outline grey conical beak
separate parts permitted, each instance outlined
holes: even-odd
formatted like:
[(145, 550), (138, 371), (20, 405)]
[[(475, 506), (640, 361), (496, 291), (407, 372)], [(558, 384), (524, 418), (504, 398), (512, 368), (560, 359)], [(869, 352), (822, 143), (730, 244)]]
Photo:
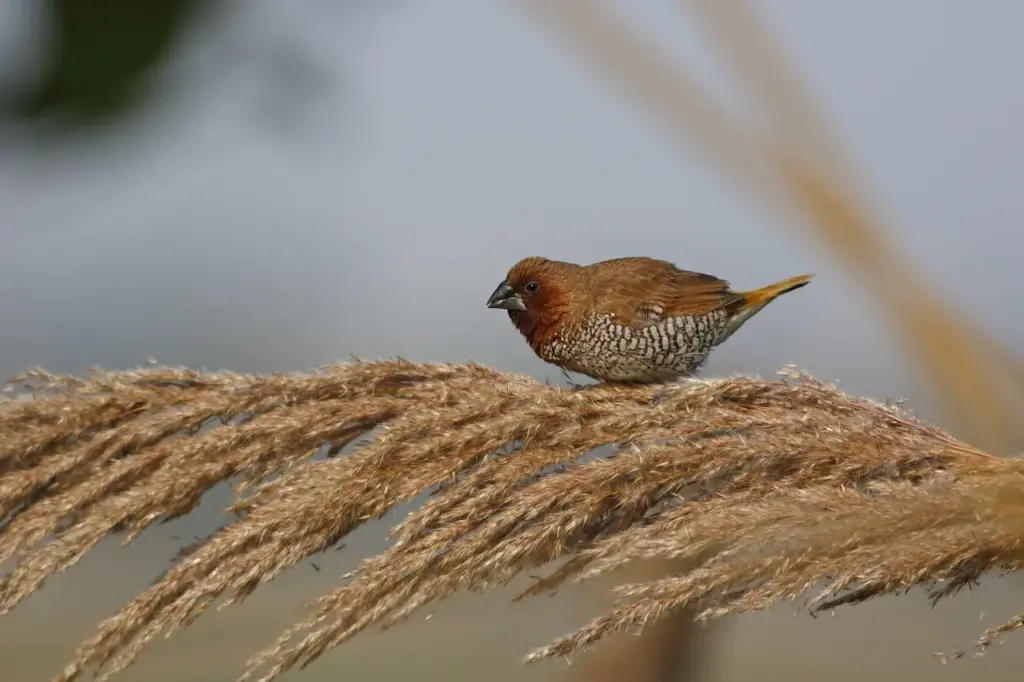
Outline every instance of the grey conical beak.
[(492, 308), (521, 311), (525, 311), (526, 307), (521, 297), (515, 292), (506, 279), (502, 281), (487, 300), (487, 307)]

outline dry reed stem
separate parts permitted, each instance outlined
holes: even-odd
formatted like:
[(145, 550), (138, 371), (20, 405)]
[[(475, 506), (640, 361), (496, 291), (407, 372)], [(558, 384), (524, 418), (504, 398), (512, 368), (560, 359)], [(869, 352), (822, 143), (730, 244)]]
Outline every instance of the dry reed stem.
[[(640, 560), (684, 562), (678, 575), (622, 587), (623, 605), (530, 658), (569, 653), (612, 633), (688, 608), (702, 618), (765, 607), (826, 581), (826, 591), (810, 606), (824, 608), (945, 580), (934, 596), (942, 597), (991, 569), (1018, 569), (1024, 525), (1023, 466), (970, 448), (894, 406), (858, 399), (799, 374), (772, 383), (741, 377), (664, 386), (598, 385), (570, 391), (473, 365), (430, 365), (396, 361), (335, 365), (311, 374), (256, 376), (190, 373), (160, 368), (77, 379), (39, 375), (33, 397), (0, 402), (0, 448), (14, 465), (0, 479), (8, 515), (0, 527), (0, 553), (16, 565), (0, 582), (0, 609), (8, 611), (110, 534), (124, 532), (129, 542), (152, 523), (190, 512), (205, 490), (236, 478), (235, 520), (182, 556), (153, 586), (108, 620), (80, 647), (59, 680), (69, 681), (95, 666), (103, 680), (132, 663), (150, 639), (187, 626), (216, 602), (235, 603), (301, 560), (336, 545), (353, 529), (428, 490), (433, 495), (393, 530), (394, 546), (366, 560), (334, 590), (315, 601), (310, 615), (251, 661), (244, 678), (263, 673), (263, 681), (310, 661), (368, 627), (398, 623), (418, 607), (457, 592), (506, 584), (520, 573), (568, 559), (520, 595), (536, 594)], [(346, 447), (341, 456), (307, 461), (316, 451)], [(1017, 618), (981, 640), (1021, 627)]]
[[(576, 651), (608, 634), (659, 617), (665, 610), (693, 606), (703, 609), (698, 618), (719, 617), (733, 612), (756, 610), (783, 599), (795, 599), (823, 580), (829, 584), (809, 605), (819, 610), (909, 588), (922, 583), (945, 581), (959, 586), (989, 569), (1018, 570), (1024, 557), (1024, 468), (1018, 467), (960, 478), (955, 484), (940, 479), (920, 486), (902, 482), (873, 485), (864, 490), (838, 490), (832, 487), (784, 490), (744, 504), (711, 504), (709, 509), (682, 509), (655, 531), (635, 529), (586, 552), (605, 560), (587, 576), (605, 572), (632, 558), (682, 558), (713, 550), (715, 557), (687, 575), (616, 588), (628, 603), (595, 620), (581, 630), (530, 655), (534, 659)], [(987, 646), (998, 633), (1019, 627), (1019, 616), (1004, 627), (983, 636), (981, 646)], [(853, 585), (858, 586), (856, 599), (835, 598), (838, 592)], [(709, 543), (722, 543), (722, 549), (708, 548)], [(680, 544), (680, 535), (689, 538), (691, 543)]]

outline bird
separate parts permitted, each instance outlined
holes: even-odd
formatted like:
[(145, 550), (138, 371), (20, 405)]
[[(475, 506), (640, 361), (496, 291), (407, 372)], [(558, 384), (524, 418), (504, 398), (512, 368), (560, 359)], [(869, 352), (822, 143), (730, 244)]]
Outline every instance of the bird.
[(487, 308), (506, 310), (510, 319), (539, 358), (564, 370), (608, 382), (662, 384), (694, 376), (714, 348), (724, 342), (754, 315), (779, 296), (805, 286), (814, 275), (808, 274), (791, 277), (752, 291), (732, 291), (729, 282), (712, 275), (681, 269), (668, 261), (647, 257), (623, 257), (582, 265), (532, 255), (515, 263), (487, 300)]

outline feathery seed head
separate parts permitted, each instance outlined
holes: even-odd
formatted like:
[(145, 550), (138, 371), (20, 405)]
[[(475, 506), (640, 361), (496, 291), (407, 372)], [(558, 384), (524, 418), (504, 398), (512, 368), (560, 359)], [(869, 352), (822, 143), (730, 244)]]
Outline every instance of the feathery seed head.
[[(397, 360), (332, 366), (311, 374), (252, 376), (159, 368), (79, 378), (37, 374), (30, 399), (0, 401), (0, 561), (14, 564), (0, 579), (0, 613), (8, 612), (108, 536), (124, 532), (129, 542), (158, 521), (188, 514), (206, 491), (223, 481), (241, 478), (234, 520), (186, 552), (155, 584), (105, 622), (78, 650), (56, 682), (72, 682), (92, 668), (102, 680), (132, 664), (150, 641), (190, 624), (217, 602), (236, 603), (302, 560), (337, 544), (362, 524), (433, 490), (427, 501), (393, 530), (395, 544), (363, 562), (274, 645), (254, 658), (243, 679), (265, 672), (264, 681), (308, 662), (375, 624), (392, 625), (422, 606), (455, 593), (500, 584), (569, 556), (569, 562), (536, 580), (524, 594), (547, 592), (569, 580), (606, 573), (635, 560), (683, 561), (689, 569), (660, 579), (619, 588), (625, 601), (607, 614), (531, 656), (569, 655), (618, 630), (630, 629), (680, 608), (693, 609), (701, 618), (762, 609), (825, 582), (825, 591), (808, 605), (818, 611), (925, 584), (936, 598), (947, 596), (985, 574), (1024, 567), (1024, 462), (980, 453), (894, 406), (858, 399), (799, 374), (779, 383), (737, 377), (669, 386), (601, 384), (572, 392), (476, 365), (426, 365)], [(1023, 614), (983, 634), (979, 648), (1024, 625)], [(328, 447), (342, 456), (309, 462), (313, 454)], [(615, 449), (610, 456), (590, 457), (605, 445)]]

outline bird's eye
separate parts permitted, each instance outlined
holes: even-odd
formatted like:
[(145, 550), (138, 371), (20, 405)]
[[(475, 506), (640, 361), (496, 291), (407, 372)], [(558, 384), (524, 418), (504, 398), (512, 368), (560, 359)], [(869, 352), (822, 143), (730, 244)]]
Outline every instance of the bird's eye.
[(526, 284), (525, 289), (526, 293), (536, 293), (539, 288), (539, 283), (536, 281), (531, 281)]

